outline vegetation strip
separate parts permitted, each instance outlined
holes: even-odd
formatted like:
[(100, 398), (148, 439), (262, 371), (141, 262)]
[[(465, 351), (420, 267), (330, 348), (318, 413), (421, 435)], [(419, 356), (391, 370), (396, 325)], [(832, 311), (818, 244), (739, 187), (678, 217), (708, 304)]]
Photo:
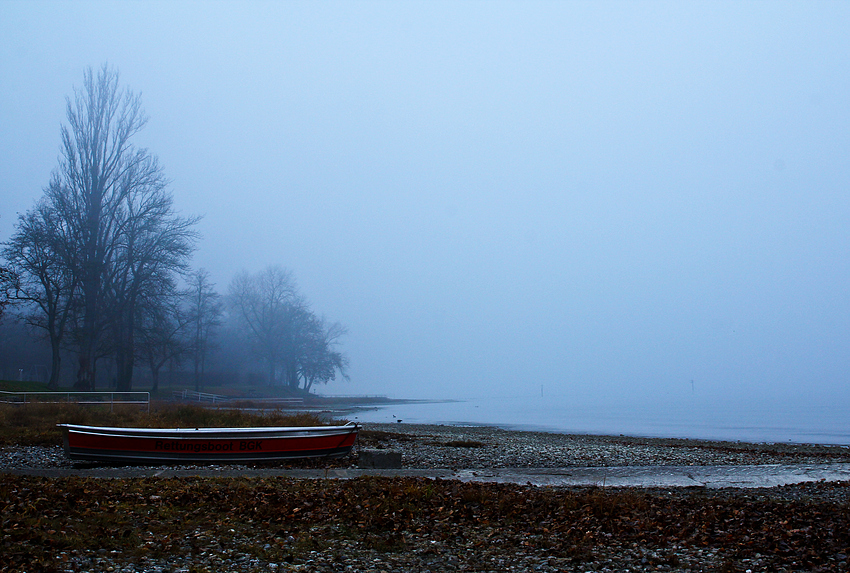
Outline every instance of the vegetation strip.
[(82, 425), (134, 428), (184, 428), (207, 427), (232, 428), (245, 427), (286, 427), (327, 425), (314, 413), (296, 413), (274, 410), (259, 413), (234, 409), (214, 409), (193, 405), (186, 405), (155, 402), (149, 414), (134, 407), (116, 407), (112, 409), (96, 406), (84, 408), (74, 404), (30, 404), (23, 406), (0, 405), (0, 445), (55, 445), (61, 443), (61, 433), (55, 425), (62, 423)]

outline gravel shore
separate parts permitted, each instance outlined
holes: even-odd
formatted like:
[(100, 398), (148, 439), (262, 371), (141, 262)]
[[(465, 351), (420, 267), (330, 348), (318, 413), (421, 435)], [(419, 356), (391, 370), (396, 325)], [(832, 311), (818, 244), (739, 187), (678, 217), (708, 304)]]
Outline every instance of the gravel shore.
[[(566, 467), (658, 466), (666, 465), (683, 466), (731, 465), (850, 462), (850, 448), (843, 446), (729, 442), (617, 436), (574, 435), (504, 430), (499, 428), (472, 426), (468, 427), (401, 424), (365, 424), (359, 439), (359, 447), (397, 450), (402, 452), (402, 467), (416, 469), (559, 468)], [(13, 446), (0, 449), (0, 471), (60, 468), (70, 470), (91, 464), (79, 464), (67, 459), (61, 445), (51, 446)], [(356, 455), (329, 463), (336, 466), (356, 465)]]
[(759, 444), (676, 439), (581, 435), (513, 431), (489, 427), (466, 427), (396, 424), (370, 424), (364, 426), (362, 442), (368, 446), (396, 449), (402, 452), (404, 466), (414, 468), (534, 468), (682, 465), (738, 465), (761, 464), (850, 462), (850, 448), (843, 446), (791, 444)]
[[(3, 481), (3, 552), (11, 557), (0, 570), (21, 571), (193, 572), (198, 571), (337, 571), (398, 573), (412, 571), (682, 571), (847, 571), (848, 537), (849, 484), (811, 484), (754, 490), (549, 488), (400, 478), (362, 478), (348, 482), (276, 478), (226, 479), (205, 478), (101, 480), (12, 476), (10, 472), (32, 469), (65, 468), (72, 476), (76, 467), (59, 447), (8, 447), (0, 450), (0, 477)], [(497, 428), (366, 424), (361, 434), (361, 447), (401, 450), (404, 468), (545, 468), (593, 466), (712, 465), (850, 462), (850, 451), (846, 447), (784, 444), (759, 444), (603, 436), (584, 436), (508, 431)], [(82, 548), (61, 540), (85, 522), (114, 519), (122, 524)], [(75, 488), (82, 492), (80, 499), (48, 522), (50, 511), (65, 503)], [(276, 511), (278, 519), (257, 514), (257, 501)], [(219, 499), (203, 503), (187, 498), (186, 490), (198, 490), (198, 499)], [(356, 455), (334, 462), (339, 467), (356, 465)], [(133, 544), (117, 534), (129, 525)], [(416, 499), (412, 509), (403, 501)]]

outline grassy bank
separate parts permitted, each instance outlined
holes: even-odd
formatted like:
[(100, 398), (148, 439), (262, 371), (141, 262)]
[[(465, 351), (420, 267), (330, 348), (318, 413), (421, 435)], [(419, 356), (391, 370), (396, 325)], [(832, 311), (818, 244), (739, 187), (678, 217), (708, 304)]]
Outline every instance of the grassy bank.
[(46, 384), (38, 382), (24, 381), (20, 381), (0, 380), (0, 391), (11, 392), (43, 392), (50, 391)]
[(317, 415), (306, 413), (289, 413), (282, 411), (267, 411), (257, 413), (240, 410), (205, 408), (200, 406), (153, 402), (149, 412), (138, 407), (117, 405), (113, 408), (107, 405), (47, 404), (36, 403), (17, 405), (0, 404), (0, 445), (61, 445), (61, 434), (55, 424), (63, 423), (106, 426), (158, 428), (281, 426), (314, 426), (324, 424)]

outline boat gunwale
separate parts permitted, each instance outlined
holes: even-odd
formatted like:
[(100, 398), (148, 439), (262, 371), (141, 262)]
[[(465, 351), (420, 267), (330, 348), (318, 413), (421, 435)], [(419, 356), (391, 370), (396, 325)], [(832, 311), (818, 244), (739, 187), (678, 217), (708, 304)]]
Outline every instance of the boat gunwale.
[(57, 424), (57, 427), (69, 433), (114, 437), (141, 438), (162, 438), (179, 440), (190, 439), (231, 439), (255, 437), (274, 438), (303, 437), (337, 435), (342, 435), (359, 432), (361, 426), (352, 422), (339, 426), (304, 426), (282, 427), (247, 427), (225, 428), (204, 427), (194, 428), (131, 428), (86, 426), (71, 424)]
[(233, 428), (187, 428), (183, 429), (99, 427), (68, 424), (57, 424), (63, 431), (64, 450), (69, 459), (113, 463), (150, 464), (271, 462), (303, 458), (336, 458), (349, 454), (356, 443), (361, 425), (352, 422), (339, 426), (265, 427)]

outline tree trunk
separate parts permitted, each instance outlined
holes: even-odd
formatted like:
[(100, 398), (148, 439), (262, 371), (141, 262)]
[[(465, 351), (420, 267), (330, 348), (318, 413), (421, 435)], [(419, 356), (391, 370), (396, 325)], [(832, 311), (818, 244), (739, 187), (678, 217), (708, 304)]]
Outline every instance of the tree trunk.
[(75, 382), (73, 388), (78, 391), (89, 391), (90, 387), (87, 377), (91, 371), (90, 367), (88, 365), (86, 356), (81, 351), (78, 355), (78, 368)]
[(95, 375), (93, 364), (95, 360), (94, 343), (92, 329), (83, 328), (83, 339), (80, 351), (80, 367), (77, 378), (77, 385), (81, 391), (94, 391), (95, 385), (94, 377)]
[(95, 357), (92, 362), (90, 368), (90, 374), (91, 378), (90, 385), (90, 391), (96, 391), (96, 367), (97, 357)]
[(133, 319), (134, 307), (134, 302), (132, 298), (127, 306), (128, 310), (123, 311), (119, 310), (119, 313), (127, 313), (126, 315), (117, 317), (116, 321), (118, 329), (115, 334), (116, 340), (116, 350), (115, 354), (116, 368), (116, 387), (117, 391), (128, 392), (132, 390), (132, 380), (134, 365), (135, 350), (134, 345), (135, 340), (134, 335), (134, 323)]
[(83, 391), (95, 391), (95, 372), (98, 306), (102, 281), (99, 257), (98, 241), (100, 233), (103, 193), (99, 180), (98, 166), (92, 165), (90, 176), (89, 206), (85, 215), (84, 230), (84, 259), (82, 289), (84, 302), (80, 368), (78, 375), (78, 383)]
[(274, 386), (275, 380), (275, 365), (273, 361), (269, 360), (268, 369), (269, 386)]
[(162, 363), (151, 367), (151, 373), (152, 383), (151, 394), (155, 394), (158, 392), (159, 380), (159, 373)]
[(299, 385), (299, 379), (297, 371), (297, 367), (295, 363), (287, 364), (285, 372), (285, 382), (288, 387), (294, 390), (297, 390)]
[(203, 354), (201, 355), (200, 364), (200, 375), (201, 387), (203, 387), (203, 382), (205, 371), (205, 355)]
[(51, 350), (52, 354), (50, 378), (48, 384), (49, 389), (54, 390), (58, 388), (60, 373), (61, 360), (60, 347), (60, 340), (56, 337), (51, 337)]
[(134, 360), (132, 354), (129, 354), (124, 351), (119, 351), (116, 356), (116, 387), (117, 391), (128, 392), (132, 390), (132, 380), (134, 365)]

